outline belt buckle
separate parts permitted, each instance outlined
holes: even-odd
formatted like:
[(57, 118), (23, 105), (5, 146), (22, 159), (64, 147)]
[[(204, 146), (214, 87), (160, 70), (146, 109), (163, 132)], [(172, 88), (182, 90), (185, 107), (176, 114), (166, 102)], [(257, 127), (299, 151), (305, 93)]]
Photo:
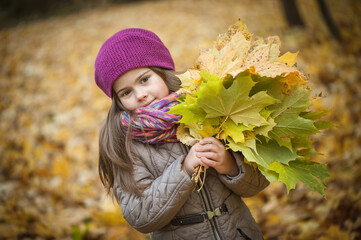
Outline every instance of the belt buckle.
[(222, 212), (220, 208), (219, 207), (217, 208), (213, 211), (208, 211), (206, 212), (208, 220), (210, 220), (215, 216), (221, 216), (222, 214)]

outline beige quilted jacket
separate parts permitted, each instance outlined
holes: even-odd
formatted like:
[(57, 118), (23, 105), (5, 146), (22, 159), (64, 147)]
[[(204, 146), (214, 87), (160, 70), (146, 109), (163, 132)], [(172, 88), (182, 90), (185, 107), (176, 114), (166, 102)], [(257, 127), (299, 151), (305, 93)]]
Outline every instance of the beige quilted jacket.
[[(240, 197), (249, 197), (253, 196), (266, 187), (269, 183), (258, 170), (244, 163), (241, 154), (233, 153), (241, 170), (241, 174), (232, 179), (218, 173), (212, 168), (208, 169), (204, 187), (200, 192), (194, 191), (194, 184), (186, 173), (181, 170), (181, 164), (187, 154), (187, 148), (182, 143), (168, 143), (149, 146), (150, 150), (143, 144), (135, 142), (134, 148), (138, 155), (135, 165), (135, 180), (150, 185), (144, 192), (141, 198), (128, 193), (122, 192), (118, 189), (117, 193), (124, 218), (133, 227), (139, 231), (145, 233), (151, 232), (151, 238), (168, 240), (177, 239), (184, 239), (188, 240), (197, 239), (222, 239), (226, 240), (235, 239), (263, 239), (261, 232), (249, 210)], [(174, 225), (170, 223), (175, 217), (211, 212), (225, 203), (227, 212), (200, 223), (185, 225)]]

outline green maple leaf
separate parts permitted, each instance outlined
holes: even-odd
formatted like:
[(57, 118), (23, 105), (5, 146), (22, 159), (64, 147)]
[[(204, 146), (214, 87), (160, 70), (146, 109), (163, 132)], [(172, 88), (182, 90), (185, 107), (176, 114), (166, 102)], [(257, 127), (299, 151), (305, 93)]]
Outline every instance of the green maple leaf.
[(231, 139), (228, 138), (228, 146), (234, 151), (241, 151), (248, 161), (258, 163), (256, 164), (260, 165), (265, 168), (268, 168), (272, 163), (276, 161), (285, 164), (289, 164), (287, 163), (294, 160), (297, 158), (297, 154), (291, 151), (285, 147), (279, 146), (276, 141), (272, 140), (266, 142), (263, 138), (263, 142), (256, 143), (256, 150), (252, 149), (247, 146), (243, 144), (236, 143)]
[(255, 127), (253, 126), (248, 126), (248, 127), (242, 124), (236, 125), (231, 119), (227, 119), (223, 125), (222, 126), (222, 130), (224, 131), (225, 137), (226, 138), (231, 137), (236, 143), (240, 142), (243, 143), (245, 142), (245, 138), (244, 131), (249, 131), (253, 129)]
[(320, 118), (330, 112), (326, 110), (321, 110), (323, 111), (318, 111), (312, 112), (314, 111), (308, 111), (300, 113), (300, 116), (306, 119), (308, 119), (315, 120)]
[(267, 168), (279, 174), (278, 180), (286, 184), (288, 193), (290, 189), (294, 189), (298, 182), (302, 182), (312, 190), (319, 192), (322, 196), (324, 193), (324, 186), (321, 181), (330, 176), (329, 175), (326, 169), (325, 165), (314, 162), (308, 161), (295, 160), (286, 165), (278, 162), (274, 162)]
[(334, 127), (333, 123), (329, 121), (320, 120), (315, 122), (314, 123), (315, 126), (318, 130), (327, 129)]
[(277, 141), (281, 146), (285, 146), (291, 150), (292, 150), (291, 138), (301, 135), (305, 135), (307, 136), (318, 132), (317, 128), (313, 125), (313, 120), (303, 118), (298, 115), (310, 106), (309, 97), (309, 91), (305, 89), (295, 88), (290, 95), (285, 97), (280, 103), (273, 106), (274, 110), (271, 115), (274, 119), (277, 125), (269, 132), (269, 136)]
[(209, 137), (213, 136), (217, 134), (217, 127), (219, 124), (219, 119), (206, 119), (202, 122), (190, 124), (187, 125), (189, 128), (192, 136), (196, 137), (198, 139)]
[(264, 140), (261, 142), (256, 144), (258, 154), (270, 164), (276, 161), (285, 164), (289, 164), (287, 163), (294, 160), (297, 158), (297, 154), (287, 148), (283, 146), (280, 146), (276, 141), (272, 140), (271, 140), (267, 142)]
[(329, 177), (330, 177), (329, 173), (326, 168), (326, 164), (323, 164), (312, 161), (296, 160), (297, 161), (290, 162), (290, 166), (306, 171), (316, 177), (322, 181)]
[(292, 114), (296, 114), (297, 116), (311, 105), (309, 99), (310, 90), (299, 88), (300, 87), (295, 87), (289, 94), (290, 95), (284, 95), (284, 99), (278, 104), (274, 106), (276, 107), (271, 115), (274, 119), (275, 119), (282, 116), (283, 115)]
[(183, 100), (184, 101), (179, 104), (173, 107), (171, 107), (169, 113), (176, 115), (180, 115), (182, 116), (181, 120), (179, 120), (180, 123), (189, 124), (197, 123), (205, 120), (206, 113), (197, 103), (197, 99), (191, 95), (187, 95)]
[(198, 98), (198, 103), (204, 110), (207, 114), (206, 118), (226, 117), (225, 121), (229, 118), (233, 120), (237, 124), (242, 124), (246, 126), (252, 125), (253, 126), (260, 126), (267, 123), (266, 119), (260, 115), (260, 111), (265, 107), (274, 103), (275, 99), (268, 95), (267, 95), (265, 91), (257, 93), (250, 97), (249, 96), (250, 91), (255, 83), (249, 75), (238, 75), (234, 80), (231, 86), (227, 90), (223, 85), (222, 80), (213, 76), (210, 79), (209, 74), (200, 73), (204, 80), (199, 89), (197, 94)]
[(268, 123), (269, 124), (258, 127), (254, 129), (255, 134), (261, 135), (267, 138), (268, 139), (270, 139), (269, 133), (276, 125), (276, 124), (273, 118), (270, 117), (267, 121)]
[(301, 149), (297, 151), (297, 155), (298, 155), (300, 159), (309, 160), (312, 156), (316, 155), (320, 155), (322, 153), (317, 152), (314, 148), (304, 148), (302, 149)]
[(299, 135), (297, 136), (296, 136), (291, 139), (292, 145), (294, 149), (310, 148), (312, 147), (312, 143), (313, 141), (307, 136), (303, 135)]
[(269, 133), (269, 137), (275, 139), (281, 146), (285, 146), (291, 150), (292, 150), (291, 138), (292, 138), (298, 135), (308, 135), (316, 133), (318, 130), (313, 124), (313, 120), (304, 119), (294, 114), (286, 114), (281, 117), (275, 119), (276, 124), (273, 128)]
[(276, 133), (280, 136), (290, 136), (292, 137), (296, 135), (310, 135), (318, 132), (316, 127), (314, 125), (312, 120), (304, 119), (294, 114), (285, 114), (280, 117), (274, 120), (278, 124), (273, 128), (275, 135)]
[(265, 91), (271, 96), (275, 98), (276, 99), (281, 99), (285, 96), (282, 94), (282, 90), (283, 86), (281, 82), (278, 81), (283, 77), (279, 76), (274, 78), (266, 77), (261, 77), (256, 75), (252, 75), (252, 78), (256, 83), (252, 90), (251, 91), (251, 95), (252, 95), (258, 92)]
[(277, 172), (270, 170), (267, 168), (265, 168), (260, 165), (258, 165), (258, 168), (260, 171), (266, 178), (269, 182), (279, 181), (279, 174)]

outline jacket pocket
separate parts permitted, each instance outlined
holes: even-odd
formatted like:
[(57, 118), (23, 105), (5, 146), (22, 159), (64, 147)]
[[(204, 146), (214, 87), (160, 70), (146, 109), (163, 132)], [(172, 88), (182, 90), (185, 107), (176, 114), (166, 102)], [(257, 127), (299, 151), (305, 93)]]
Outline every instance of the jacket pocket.
[(252, 240), (246, 233), (241, 230), (243, 229), (237, 228), (237, 230), (240, 234), (245, 240)]

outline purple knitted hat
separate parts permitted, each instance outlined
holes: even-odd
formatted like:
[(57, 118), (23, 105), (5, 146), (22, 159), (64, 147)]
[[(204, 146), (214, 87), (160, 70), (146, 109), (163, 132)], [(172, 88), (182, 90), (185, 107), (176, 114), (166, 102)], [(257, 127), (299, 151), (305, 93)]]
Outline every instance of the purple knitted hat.
[(173, 70), (175, 69), (173, 60), (169, 51), (162, 42), (157, 35), (150, 31), (137, 28), (129, 28), (118, 32), (111, 37), (104, 43), (100, 49), (95, 62), (95, 80), (97, 85), (101, 89), (112, 99), (112, 87), (115, 80), (128, 71), (140, 67), (160, 67)]

